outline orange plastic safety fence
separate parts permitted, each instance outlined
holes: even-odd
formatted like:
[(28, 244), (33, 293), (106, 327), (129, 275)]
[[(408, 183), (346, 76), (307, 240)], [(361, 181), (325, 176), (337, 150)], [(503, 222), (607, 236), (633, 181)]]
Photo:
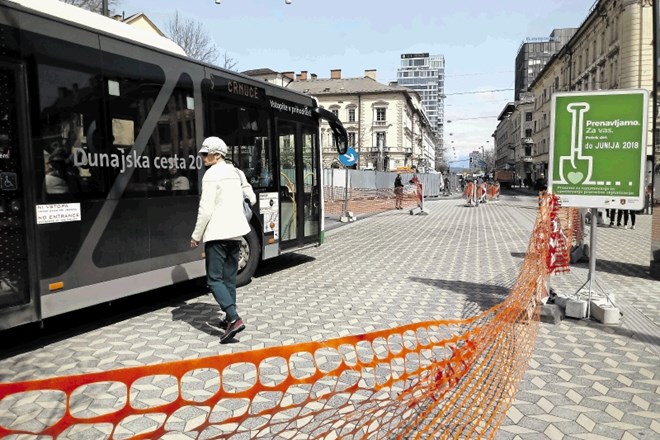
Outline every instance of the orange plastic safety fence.
[[(346, 211), (350, 211), (356, 214), (372, 214), (395, 209), (395, 197), (394, 188), (369, 189), (353, 188), (349, 188), (347, 194), (345, 188), (337, 187), (324, 187), (324, 206), (326, 215), (337, 217)], [(403, 209), (411, 209), (417, 207), (417, 201), (416, 190), (414, 186), (409, 186), (404, 189), (402, 203)], [(346, 195), (348, 195), (348, 204), (345, 204)]]
[(466, 185), (463, 192), (463, 197), (466, 198), (468, 202), (474, 202), (482, 199), (484, 195), (487, 200), (495, 200), (499, 199), (500, 191), (500, 187), (499, 183), (495, 184), (485, 183), (477, 186), (474, 182), (470, 181)]
[(171, 363), (17, 383), (0, 384), (0, 436), (37, 435), (44, 438), (144, 439), (149, 438), (239, 439), (256, 438), (281, 439), (395, 439), (492, 438), (512, 401), (533, 349), (537, 330), (540, 298), (546, 295), (552, 216), (558, 211), (547, 196), (541, 205), (527, 254), (518, 277), (507, 298), (496, 306), (468, 319), (431, 321), (320, 342), (311, 342)]

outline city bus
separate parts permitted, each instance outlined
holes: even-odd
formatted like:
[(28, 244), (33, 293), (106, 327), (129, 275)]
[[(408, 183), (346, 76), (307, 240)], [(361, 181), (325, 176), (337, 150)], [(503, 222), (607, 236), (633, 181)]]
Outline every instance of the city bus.
[(0, 330), (6, 329), (179, 282), (205, 276), (202, 248), (190, 249), (190, 240), (197, 214), (203, 168), (198, 151), (205, 136), (220, 136), (229, 146), (228, 159), (244, 172), (258, 196), (249, 234), (242, 238), (239, 286), (249, 281), (261, 260), (323, 243), (323, 189), (321, 179), (321, 141), (334, 142), (340, 155), (346, 152), (346, 130), (332, 113), (320, 107), (313, 97), (188, 58), (179, 46), (165, 38), (55, 0), (0, 0)]

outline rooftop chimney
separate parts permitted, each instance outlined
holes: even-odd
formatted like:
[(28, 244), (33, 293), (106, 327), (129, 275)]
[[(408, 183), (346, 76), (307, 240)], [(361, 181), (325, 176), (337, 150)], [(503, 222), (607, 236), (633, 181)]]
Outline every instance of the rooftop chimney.
[(311, 79), (313, 80), (317, 79), (317, 74), (313, 73), (311, 73)]
[(296, 74), (296, 79), (294, 80), (299, 81), (301, 80), (301, 74)]
[(286, 72), (282, 72), (282, 75), (287, 78), (288, 78), (293, 81), (294, 79), (294, 72), (292, 71), (288, 71)]
[(300, 78), (302, 81), (306, 81), (307, 79), (307, 73), (309, 72), (305, 71), (301, 71)]
[(370, 79), (376, 80), (376, 76), (377, 70), (375, 69), (366, 69), (365, 72), (365, 77), (372, 78)]
[(331, 79), (341, 79), (341, 69), (332, 69), (331, 72)]

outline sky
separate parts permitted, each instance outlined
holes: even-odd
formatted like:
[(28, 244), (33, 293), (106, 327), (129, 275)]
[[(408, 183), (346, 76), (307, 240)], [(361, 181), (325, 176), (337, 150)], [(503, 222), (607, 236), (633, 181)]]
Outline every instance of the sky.
[(142, 11), (162, 30), (177, 10), (182, 17), (199, 21), (220, 51), (238, 62), (235, 70), (242, 71), (266, 67), (279, 72), (289, 71), (316, 73), (319, 78), (329, 78), (331, 69), (342, 69), (342, 77), (362, 77), (366, 69), (377, 69), (377, 81), (386, 84), (395, 80), (401, 53), (425, 52), (445, 56), (445, 129), (444, 140), (452, 167), (465, 165), (470, 151), (493, 148), (493, 134), (497, 126), (497, 117), (507, 103), (513, 100), (515, 57), (526, 37), (548, 37), (554, 28), (579, 27), (596, 0), (548, 0), (533, 2), (526, 0), (413, 0), (400, 1), (366, 0), (293, 0), (287, 5), (284, 0), (223, 0), (217, 5), (214, 0), (120, 0), (115, 12), (128, 16)]

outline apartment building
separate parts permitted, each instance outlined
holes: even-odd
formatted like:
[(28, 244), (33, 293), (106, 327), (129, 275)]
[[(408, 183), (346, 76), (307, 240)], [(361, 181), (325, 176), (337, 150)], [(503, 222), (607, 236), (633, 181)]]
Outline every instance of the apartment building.
[[(349, 139), (349, 145), (358, 152), (357, 168), (361, 169), (394, 170), (398, 167), (409, 166), (417, 166), (421, 171), (432, 170), (435, 166), (435, 139), (431, 124), (424, 111), (419, 94), (410, 89), (396, 85), (387, 85), (377, 82), (375, 70), (365, 70), (363, 77), (343, 78), (340, 69), (335, 69), (330, 72), (330, 78), (319, 78), (316, 74), (310, 75), (305, 71), (296, 75), (287, 87), (317, 98), (321, 106), (335, 113), (345, 126)], [(323, 167), (338, 166), (338, 157), (332, 146), (331, 131), (327, 125), (322, 125)]]
[[(548, 62), (530, 86), (529, 91), (534, 95), (533, 128), (533, 179), (547, 174), (548, 164), (548, 153), (550, 138), (551, 102), (553, 93), (572, 90), (582, 91), (620, 89), (640, 89), (653, 90), (653, 13), (652, 2), (648, 0), (601, 0), (593, 5), (586, 18), (571, 38)], [(653, 152), (652, 143), (652, 126), (649, 126), (646, 149), (649, 160), (649, 170)], [(652, 106), (650, 101), (649, 106), (649, 120), (652, 121)]]
[(508, 102), (504, 107), (498, 116), (498, 125), (493, 135), (494, 141), (495, 170), (507, 170), (511, 168), (515, 165), (514, 159), (513, 142), (512, 138), (514, 129), (512, 115), (515, 110), (516, 106), (514, 102)]
[(444, 104), (445, 60), (443, 55), (431, 55), (427, 53), (401, 53), (400, 66), (397, 70), (397, 84), (414, 90), (420, 95), (423, 107), (427, 115), (436, 138), (436, 158), (438, 162), (437, 167), (439, 167), (442, 157), (444, 133)]
[(528, 37), (521, 45), (518, 51), (515, 61), (515, 85), (514, 100), (519, 101), (521, 94), (526, 92), (528, 88), (553, 55), (558, 52), (575, 33), (576, 28), (565, 28), (561, 29), (554, 29), (551, 33), (549, 37)]
[(532, 154), (534, 142), (533, 137), (533, 111), (534, 101), (531, 93), (520, 94), (520, 101), (506, 103), (498, 118), (499, 122), (494, 134), (495, 142), (495, 170), (514, 170), (515, 178), (524, 181), (532, 181), (534, 164)]

